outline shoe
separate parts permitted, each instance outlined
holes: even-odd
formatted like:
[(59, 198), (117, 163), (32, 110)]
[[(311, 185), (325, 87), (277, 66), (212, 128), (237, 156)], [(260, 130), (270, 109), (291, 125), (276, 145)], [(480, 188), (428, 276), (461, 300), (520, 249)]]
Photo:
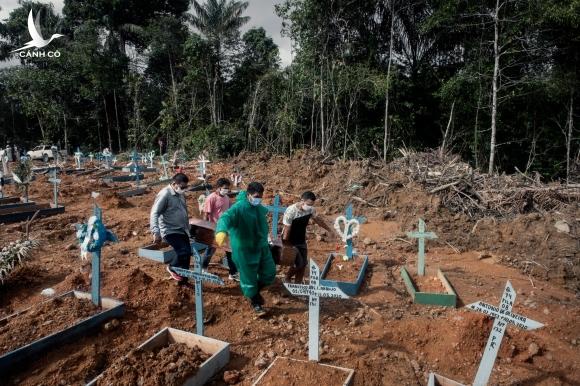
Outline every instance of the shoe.
[(240, 281), (239, 273), (235, 273), (237, 274), (229, 274), (228, 278), (229, 278), (230, 282), (231, 281), (241, 282)]
[(265, 301), (261, 294), (258, 293), (254, 298), (256, 304), (258, 304), (262, 306), (265, 304)]
[(257, 317), (261, 317), (265, 315), (266, 315), (266, 311), (264, 310), (260, 304), (256, 304), (252, 305), (254, 312)]
[(173, 271), (171, 269), (169, 266), (166, 266), (166, 269), (169, 274), (170, 274), (171, 278), (179, 282), (181, 282), (183, 279), (183, 277), (182, 277)]

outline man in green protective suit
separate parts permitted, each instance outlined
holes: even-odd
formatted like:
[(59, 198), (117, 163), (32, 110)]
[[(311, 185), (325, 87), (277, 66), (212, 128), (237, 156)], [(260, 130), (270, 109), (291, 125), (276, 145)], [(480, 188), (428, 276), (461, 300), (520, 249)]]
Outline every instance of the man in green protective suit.
[(262, 316), (266, 314), (263, 308), (264, 300), (260, 293), (261, 289), (273, 283), (276, 272), (276, 268), (270, 250), (268, 242), (268, 235), (269, 231), (267, 219), (268, 210), (261, 204), (264, 188), (259, 182), (253, 182), (248, 185), (247, 190), (239, 193), (235, 204), (222, 214), (216, 225), (216, 241), (218, 245), (222, 245), (227, 235), (230, 239), (233, 260), (240, 274), (240, 285), (243, 295), (250, 300), (253, 309), (257, 316)]

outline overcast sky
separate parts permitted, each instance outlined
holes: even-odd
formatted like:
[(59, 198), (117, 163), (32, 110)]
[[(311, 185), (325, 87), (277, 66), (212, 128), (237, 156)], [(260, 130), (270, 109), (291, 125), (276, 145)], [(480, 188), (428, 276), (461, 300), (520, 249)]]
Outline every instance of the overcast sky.
[[(291, 61), (291, 48), (290, 39), (286, 37), (282, 37), (280, 32), (281, 28), (281, 19), (275, 14), (274, 5), (283, 1), (281, 0), (249, 0), (249, 7), (245, 14), (251, 17), (250, 21), (243, 29), (243, 31), (253, 27), (262, 26), (273, 39), (279, 48), (282, 65), (288, 65)], [(5, 19), (13, 9), (18, 7), (18, 0), (0, 0), (0, 19)], [(61, 13), (64, 0), (54, 0), (52, 1), (44, 1), (47, 3), (52, 3), (58, 13)], [(0, 67), (3, 67), (2, 62), (0, 62)]]

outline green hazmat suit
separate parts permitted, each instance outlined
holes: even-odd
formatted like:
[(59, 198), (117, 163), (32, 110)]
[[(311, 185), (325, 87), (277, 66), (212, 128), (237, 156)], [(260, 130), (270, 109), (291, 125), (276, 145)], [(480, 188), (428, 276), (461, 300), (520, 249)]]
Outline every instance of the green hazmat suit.
[(272, 257), (268, 242), (269, 229), (267, 219), (268, 210), (262, 205), (252, 206), (248, 200), (247, 191), (243, 191), (238, 194), (236, 203), (220, 216), (216, 226), (216, 233), (225, 232), (229, 236), (232, 253), (232, 258), (240, 274), (240, 285), (243, 295), (250, 299), (259, 293), (260, 289), (273, 283), (276, 275), (276, 267)]

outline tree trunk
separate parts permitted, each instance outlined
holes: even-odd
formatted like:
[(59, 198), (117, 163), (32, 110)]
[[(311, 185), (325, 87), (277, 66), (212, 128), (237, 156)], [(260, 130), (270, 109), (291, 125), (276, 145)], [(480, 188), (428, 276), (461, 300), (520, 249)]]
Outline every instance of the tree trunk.
[(447, 126), (444, 134), (439, 156), (440, 156), (441, 159), (445, 153), (446, 150), (447, 140), (449, 136), (449, 131), (452, 124), (453, 116), (455, 101), (453, 101), (451, 108), (450, 114)]
[(104, 95), (103, 96), (104, 108), (106, 117), (107, 129), (108, 139), (109, 149), (112, 150), (112, 139), (111, 130), (108, 113), (107, 108), (106, 99)]
[(488, 173), (493, 175), (495, 163), (496, 142), (497, 122), (497, 98), (498, 88), (499, 66), (500, 53), (499, 50), (499, 9), (500, 1), (496, 0), (496, 6), (494, 16), (494, 66), (492, 82), (492, 105), (491, 128), (490, 154)]
[(570, 181), (569, 179), (570, 175), (570, 160), (571, 146), (573, 130), (573, 102), (574, 90), (572, 90), (570, 96), (570, 101), (568, 119), (568, 125), (566, 149), (566, 184), (569, 185)]
[(64, 148), (68, 155), (68, 134), (67, 125), (66, 116), (63, 111), (64, 132), (64, 140), (65, 148)]
[(119, 121), (119, 118), (117, 104), (116, 91), (115, 89), (113, 90), (114, 94), (114, 102), (115, 112), (116, 124), (118, 140), (118, 148), (119, 154), (122, 150), (121, 137)]
[(325, 136), (324, 117), (324, 113), (323, 92), (323, 81), (322, 76), (323, 72), (322, 69), (322, 65), (321, 63), (320, 72), (320, 114), (321, 136), (321, 151), (323, 155), (325, 152)]
[(389, 110), (389, 95), (391, 70), (392, 60), (393, 44), (394, 32), (394, 21), (395, 17), (394, 12), (394, 0), (391, 0), (391, 17), (390, 36), (389, 53), (387, 71), (387, 77), (386, 92), (385, 103), (384, 126), (383, 151), (383, 161), (386, 162), (390, 139), (390, 130), (388, 122)]

